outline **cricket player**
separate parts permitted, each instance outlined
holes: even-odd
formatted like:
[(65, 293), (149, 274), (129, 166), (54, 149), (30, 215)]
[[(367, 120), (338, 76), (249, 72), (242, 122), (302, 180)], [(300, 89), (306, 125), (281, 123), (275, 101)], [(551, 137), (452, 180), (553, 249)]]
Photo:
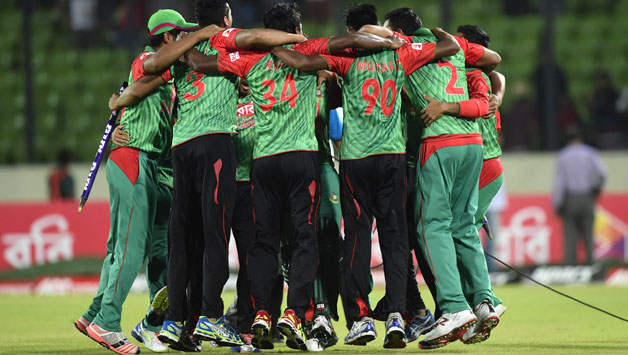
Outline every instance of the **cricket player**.
[(404, 348), (404, 324), (401, 314), (405, 309), (408, 248), (405, 214), (406, 172), (404, 134), (400, 111), (401, 102), (398, 98), (406, 76), (430, 61), (456, 52), (460, 49), (452, 36), (439, 29), (434, 29), (443, 42), (408, 44), (394, 51), (367, 52), (356, 57), (306, 56), (280, 48), (273, 51), (287, 64), (302, 70), (327, 69), (337, 73), (343, 77), (344, 123), (341, 150), (341, 200), (345, 225), (345, 239), (343, 249), (344, 271), (341, 293), (350, 332), (345, 339), (345, 344), (362, 345), (377, 338), (369, 304), (371, 231), (373, 217), (377, 218), (385, 272), (387, 292), (380, 314), (374, 316), (379, 319), (386, 319), (386, 333), (384, 348)]
[[(291, 262), (290, 285), (288, 296), (288, 307), (278, 325), (283, 334), (287, 337), (286, 344), (294, 349), (306, 349), (301, 322), (309, 305), (317, 266), (316, 229), (320, 188), (320, 175), (316, 139), (314, 133), (316, 101), (316, 76), (311, 73), (301, 73), (282, 64), (274, 55), (264, 52), (244, 52), (220, 53), (218, 57), (205, 55), (192, 51), (186, 54), (186, 59), (197, 71), (233, 73), (248, 80), (255, 104), (257, 141), (255, 146), (252, 172), (253, 194), (257, 232), (255, 244), (249, 256), (249, 273), (252, 285), (252, 296), (257, 313), (252, 326), (254, 331), (253, 344), (257, 347), (268, 348), (272, 346), (270, 338), (270, 318), (267, 311), (270, 297), (270, 289), (279, 266), (277, 256), (279, 250), (280, 218), (288, 206), (292, 221), (297, 230), (296, 242)], [(371, 48), (398, 45), (391, 41), (364, 34), (360, 35), (311, 40), (292, 46), (293, 50), (310, 54), (344, 49), (351, 46), (362, 46)], [(265, 27), (300, 34), (301, 30), (300, 15), (293, 4), (282, 3), (276, 5), (265, 14), (264, 21)]]
[[(481, 244), (478, 236), (474, 218), (477, 208), (477, 190), (481, 166), (482, 140), (476, 120), (470, 119), (461, 119), (451, 115), (445, 115), (423, 129), (419, 160), (417, 164), (417, 185), (421, 195), (417, 197), (418, 224), (417, 231), (421, 237), (424, 255), (429, 262), (435, 277), (437, 303), (444, 313), (418, 345), (422, 348), (440, 347), (456, 340), (479, 321), (482, 325), (483, 331), (492, 329), (499, 322), (499, 318), (493, 309), (490, 282)], [(464, 101), (468, 99), (467, 84), (463, 74), (465, 64), (490, 67), (489, 71), (499, 63), (494, 53), (480, 46), (475, 46), (460, 37), (455, 37), (462, 49), (458, 54), (423, 67), (410, 76), (407, 84), (408, 96), (416, 110), (424, 109), (428, 103), (424, 95), (432, 97), (438, 96), (439, 101)], [(391, 28), (400, 29), (414, 41), (436, 41), (433, 35), (421, 27), (420, 19), (409, 9), (405, 9), (406, 19), (415, 19), (409, 22), (388, 24)], [(461, 283), (467, 284), (467, 293), (473, 295), (473, 306), (468, 305)], [(487, 65), (491, 58), (496, 59)]]
[[(201, 41), (194, 35), (187, 36), (158, 52), (144, 64), (144, 70), (152, 73), (159, 72), (169, 67), (174, 78), (179, 104), (178, 119), (174, 126), (172, 151), (175, 185), (170, 225), (171, 231), (169, 260), (168, 265), (169, 313), (158, 338), (165, 342), (175, 344), (181, 336), (183, 323), (186, 318), (186, 289), (192, 269), (202, 268), (203, 283), (201, 314), (193, 334), (204, 340), (212, 340), (222, 345), (243, 345), (233, 329), (225, 325), (223, 318), (223, 305), (221, 294), (229, 275), (228, 264), (228, 249), (231, 221), (237, 192), (235, 151), (231, 138), (235, 131), (233, 116), (237, 103), (236, 78), (219, 75), (205, 75), (194, 71), (178, 59), (193, 46), (208, 54), (217, 54), (219, 50), (246, 48), (252, 44), (269, 46), (302, 41), (304, 37), (270, 30), (243, 30), (230, 28), (232, 21), (231, 9), (226, 1), (208, 0), (198, 0), (195, 7), (196, 15), (201, 26), (210, 26), (218, 32), (208, 40)], [(198, 238), (204, 238), (203, 265), (189, 265), (186, 257)]]
[[(171, 195), (170, 189), (160, 182), (160, 164), (167, 160), (168, 147), (172, 138), (171, 112), (173, 100), (170, 71), (165, 71), (156, 75), (147, 75), (142, 65), (155, 51), (173, 42), (179, 31), (194, 29), (196, 25), (185, 21), (181, 15), (172, 10), (160, 10), (151, 16), (148, 23), (150, 45), (134, 60), (129, 78), (131, 85), (120, 98), (113, 96), (109, 108), (116, 110), (128, 105), (122, 112), (120, 120), (129, 135), (129, 142), (123, 146), (114, 146), (107, 165), (107, 178), (109, 186), (111, 227), (107, 245), (107, 255), (103, 265), (98, 291), (88, 310), (75, 324), (78, 329), (103, 346), (119, 354), (139, 354), (139, 347), (129, 342), (120, 327), (122, 306), (140, 267), (148, 259), (147, 274), (152, 299), (157, 291), (164, 286), (167, 249), (167, 216), (169, 212)], [(157, 339), (155, 331), (144, 320), (131, 332), (150, 349), (156, 351), (167, 350)], [(158, 26), (166, 22), (168, 26)]]
[[(466, 102), (440, 102), (431, 98), (427, 98), (430, 103), (422, 112), (422, 116), (428, 124), (437, 119), (445, 113), (467, 118), (477, 118), (483, 142), (483, 163), (479, 181), (478, 208), (475, 217), (475, 222), (478, 232), (482, 227), (485, 213), (492, 200), (501, 186), (503, 179), (503, 167), (499, 158), (501, 151), (498, 141), (498, 135), (501, 128), (500, 115), (498, 109), (501, 104), (505, 90), (505, 78), (502, 74), (492, 70), (488, 75), (478, 68), (470, 67), (466, 71), (470, 100), (482, 100), (483, 104), (470, 105)], [(477, 26), (471, 25), (462, 25), (458, 27), (456, 37), (463, 37), (473, 43), (479, 44), (487, 48), (490, 44), (490, 39), (487, 33)], [(485, 341), (490, 335), (490, 330), (483, 330), (482, 324), (478, 323), (475, 327), (466, 332), (462, 339), (465, 344), (471, 344)], [(491, 289), (492, 303), (497, 314), (501, 317), (506, 308), (502, 303), (501, 299), (495, 296)], [(469, 302), (473, 302), (466, 290), (467, 285), (463, 283), (463, 290)]]

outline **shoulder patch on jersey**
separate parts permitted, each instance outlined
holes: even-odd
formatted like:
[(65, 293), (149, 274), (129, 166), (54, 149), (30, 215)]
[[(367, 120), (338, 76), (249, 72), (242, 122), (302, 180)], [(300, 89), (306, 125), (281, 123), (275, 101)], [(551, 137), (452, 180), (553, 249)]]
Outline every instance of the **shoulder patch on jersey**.
[(142, 60), (146, 57), (154, 54), (154, 52), (145, 52), (140, 55), (140, 60)]
[(236, 29), (234, 28), (230, 28), (228, 29), (223, 31), (222, 36), (227, 37), (229, 37), (231, 33), (232, 32)]
[(412, 49), (417, 50), (422, 50), (422, 43), (412, 43)]
[(232, 62), (233, 62), (239, 59), (240, 58), (239, 53), (240, 52), (233, 52), (229, 54), (230, 60)]

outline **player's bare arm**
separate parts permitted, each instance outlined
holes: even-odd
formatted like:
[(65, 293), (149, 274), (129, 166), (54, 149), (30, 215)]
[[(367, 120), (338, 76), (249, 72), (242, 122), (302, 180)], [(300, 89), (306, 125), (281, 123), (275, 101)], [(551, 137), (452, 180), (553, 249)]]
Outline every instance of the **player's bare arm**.
[(181, 32), (181, 39), (168, 44), (163, 47), (145, 61), (143, 65), (143, 68), (146, 73), (152, 74), (156, 74), (161, 72), (169, 67), (187, 51), (201, 41), (206, 40), (225, 29), (214, 25), (209, 25), (200, 30), (187, 35)]
[(202, 53), (196, 49), (192, 48), (185, 53), (185, 61), (188, 66), (194, 71), (201, 73), (208, 74), (216, 74), (220, 73), (218, 65), (218, 55), (211, 55), (209, 56)]
[(239, 31), (236, 35), (234, 40), (237, 47), (243, 49), (269, 50), (276, 46), (287, 44), (300, 43), (305, 41), (308, 39), (301, 34), (294, 34), (272, 29), (254, 28), (256, 29), (247, 29)]
[[(434, 28), (430, 30), (439, 40), (435, 49), (435, 59), (438, 59), (456, 54), (461, 49), (454, 37), (440, 28)], [(394, 37), (394, 32), (386, 27), (374, 25), (365, 25), (360, 30), (360, 32), (369, 33), (380, 37), (389, 38)]]
[(453, 36), (440, 28), (432, 28), (431, 31), (439, 40), (435, 48), (435, 54), (434, 59), (438, 59), (454, 55), (460, 50), (460, 46)]
[(430, 125), (445, 114), (456, 116), (460, 115), (460, 104), (457, 102), (442, 102), (434, 99), (424, 94), (424, 98), (430, 103), (421, 111), (421, 118), (427, 128)]
[(505, 94), (506, 84), (506, 79), (504, 75), (496, 71), (493, 71), (488, 75), (491, 82), (491, 87), (492, 93), (489, 97), (489, 109), (488, 114), (482, 117), (488, 118), (493, 116), (497, 110), (501, 105)]
[(118, 94), (113, 94), (109, 101), (109, 108), (112, 110), (118, 110), (124, 107), (132, 106), (138, 103), (143, 98), (160, 86), (166, 83), (166, 82), (161, 75), (147, 75), (138, 79), (123, 91), (122, 95), (118, 96)]
[(407, 43), (406, 41), (394, 35), (389, 38), (385, 38), (365, 32), (357, 32), (343, 35), (330, 39), (329, 44), (329, 50), (331, 54), (337, 53), (348, 48), (355, 48), (368, 50), (371, 49), (378, 49), (382, 48), (397, 49)]
[(303, 71), (312, 71), (325, 70), (329, 69), (328, 64), (320, 55), (307, 55), (279, 46), (272, 49), (272, 53), (276, 55), (284, 64), (293, 68)]
[(481, 68), (484, 72), (488, 74), (492, 72), (501, 62), (501, 56), (496, 52), (487, 48), (484, 48), (484, 53), (482, 57), (479, 61), (474, 64), (475, 67)]

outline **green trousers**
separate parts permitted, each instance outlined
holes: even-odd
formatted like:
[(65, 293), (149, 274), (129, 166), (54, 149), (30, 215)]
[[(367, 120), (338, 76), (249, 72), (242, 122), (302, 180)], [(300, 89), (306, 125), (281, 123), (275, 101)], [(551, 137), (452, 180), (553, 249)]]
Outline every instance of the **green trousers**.
[(494, 180), (479, 190), (478, 201), (478, 207), (477, 211), (475, 215), (475, 221), (476, 227), (478, 231), (482, 228), (485, 215), (488, 208), (490, 204), (502, 185), (503, 181), (503, 173)]
[(479, 174), (482, 166), (482, 145), (472, 145), (449, 146), (438, 149), (418, 164), (417, 171), (417, 200), (418, 223), (417, 228), (420, 244), (434, 274), (437, 293), (436, 301), (444, 313), (454, 313), (471, 308), (463, 292), (462, 285), (468, 285), (467, 290), (473, 300), (474, 305), (491, 298), (491, 290), (486, 263), (482, 247), (475, 224), (475, 215), (477, 208)]
[(123, 304), (142, 265), (147, 262), (146, 273), (152, 300), (156, 291), (166, 285), (167, 241), (167, 223), (172, 196), (169, 188), (157, 182), (157, 162), (147, 157), (145, 153), (131, 148), (118, 148), (111, 153), (106, 169), (110, 195), (110, 229), (107, 245), (107, 252), (101, 271), (98, 291), (87, 311), (83, 316), (89, 321), (93, 321), (103, 329), (111, 331), (121, 331), (120, 323)]

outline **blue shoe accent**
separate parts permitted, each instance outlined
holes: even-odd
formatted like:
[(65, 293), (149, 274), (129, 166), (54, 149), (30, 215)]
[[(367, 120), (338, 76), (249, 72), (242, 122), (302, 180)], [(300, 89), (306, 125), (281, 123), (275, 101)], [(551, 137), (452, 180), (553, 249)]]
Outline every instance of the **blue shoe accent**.
[(350, 345), (358, 345), (362, 346), (375, 339), (376, 339), (377, 335), (374, 323), (372, 318), (368, 317), (364, 317), (360, 320), (355, 322), (354, 323), (349, 333), (345, 338), (345, 344)]
[(168, 321), (164, 321), (161, 332), (159, 332), (158, 339), (164, 343), (171, 344), (175, 344), (179, 342), (183, 327), (183, 322)]
[(431, 311), (428, 308), (426, 317), (415, 317), (408, 322), (405, 333), (405, 341), (408, 343), (412, 342), (418, 339), (420, 335), (421, 335), (429, 331), (435, 321), (435, 319)]
[(386, 322), (386, 335), (384, 341), (384, 348), (404, 348), (406, 347), (404, 327), (404, 321), (399, 312), (390, 313)]
[(236, 346), (243, 345), (242, 341), (237, 335), (234, 329), (225, 323), (222, 317), (216, 320), (216, 322), (211, 322), (207, 316), (201, 316), (197, 324), (193, 334), (197, 337), (203, 340), (214, 341), (220, 345), (226, 346), (231, 345)]

